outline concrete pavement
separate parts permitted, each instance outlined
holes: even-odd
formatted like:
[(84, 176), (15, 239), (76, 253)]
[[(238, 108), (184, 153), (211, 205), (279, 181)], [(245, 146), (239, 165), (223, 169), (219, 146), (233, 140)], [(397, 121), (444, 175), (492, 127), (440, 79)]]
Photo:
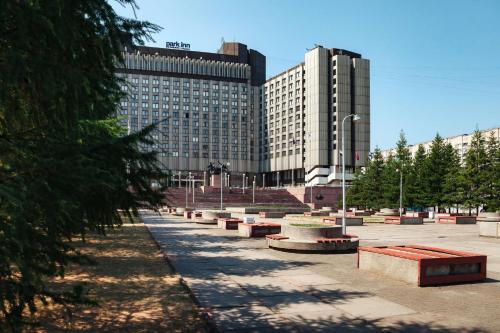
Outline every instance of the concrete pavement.
[(172, 264), (181, 275), (192, 292), (199, 305), (207, 311), (220, 332), (265, 332), (272, 331), (295, 332), (378, 332), (383, 330), (413, 332), (433, 331), (440, 332), (494, 332), (500, 330), (499, 312), (500, 306), (500, 241), (478, 238), (476, 225), (368, 225), (348, 228), (350, 233), (360, 236), (362, 245), (419, 244), (488, 254), (488, 280), (482, 283), (420, 288), (373, 274), (359, 271), (356, 267), (356, 254), (298, 254), (269, 250), (264, 239), (244, 239), (237, 236), (237, 232), (218, 229), (213, 226), (198, 225), (179, 217), (162, 217), (143, 211), (144, 222)]

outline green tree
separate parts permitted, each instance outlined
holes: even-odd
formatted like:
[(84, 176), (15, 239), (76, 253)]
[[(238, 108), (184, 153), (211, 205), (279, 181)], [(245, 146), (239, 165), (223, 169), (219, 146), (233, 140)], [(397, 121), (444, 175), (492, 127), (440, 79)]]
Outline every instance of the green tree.
[[(138, 146), (151, 144), (149, 137), (152, 127), (131, 135), (126, 135), (114, 117), (122, 94), (120, 88), (121, 81), (115, 74), (116, 67), (122, 61), (121, 46), (133, 42), (139, 44), (158, 28), (152, 24), (118, 17), (107, 1), (97, 0), (74, 1), (56, 0), (34, 1), (0, 1), (0, 112), (0, 321), (0, 331), (7, 327), (14, 331), (20, 330), (24, 314), (37, 311), (37, 300), (67, 304), (87, 300), (81, 286), (69, 291), (52, 291), (45, 282), (49, 277), (64, 276), (65, 267), (70, 263), (86, 264), (88, 260), (72, 246), (76, 237), (84, 238), (88, 232), (105, 232), (106, 228), (121, 224), (121, 211), (128, 215), (136, 214), (139, 206), (154, 207), (161, 201), (161, 194), (150, 189), (152, 180), (160, 180), (165, 176), (157, 166), (155, 151), (143, 152)], [(132, 0), (117, 0), (122, 4), (136, 6)]]
[(427, 183), (428, 168), (427, 155), (423, 146), (419, 145), (416, 152), (407, 177), (407, 191), (408, 205), (412, 207), (421, 209), (428, 206), (428, 181)]
[(488, 194), (488, 158), (485, 144), (485, 140), (479, 130), (476, 130), (473, 135), (470, 145), (465, 157), (465, 175), (467, 182), (468, 199), (467, 202), (469, 206), (476, 208), (476, 212), (478, 212), (480, 206), (486, 203), (486, 198)]
[(382, 191), (381, 195), (383, 199), (383, 207), (394, 208), (399, 208), (400, 184), (400, 175), (399, 171), (400, 163), (393, 155), (389, 155), (389, 157), (385, 160), (383, 169), (382, 178)]
[(460, 158), (457, 151), (450, 144), (445, 145), (444, 154), (449, 161), (449, 162), (443, 185), (443, 203), (449, 207), (455, 206), (458, 212), (459, 205), (465, 201), (465, 193), (466, 189), (465, 176), (462, 166), (460, 164)]
[[(407, 140), (405, 134), (402, 129), (400, 133), (399, 139), (396, 145), (396, 152), (397, 172), (402, 173), (403, 183), (403, 191), (402, 195), (403, 199), (403, 207), (409, 206), (409, 198), (408, 194), (411, 186), (412, 177), (411, 179), (412, 156), (408, 146)], [(401, 178), (398, 182), (398, 187), (400, 182)], [(398, 197), (398, 204), (399, 202), (399, 195)]]
[(384, 162), (380, 149), (376, 147), (374, 152), (371, 156), (367, 169), (365, 170), (364, 187), (365, 197), (366, 202), (366, 206), (373, 209), (381, 209), (384, 203), (382, 195), (383, 191), (383, 184)]
[(484, 201), (485, 207), (487, 211), (494, 212), (500, 209), (500, 145), (496, 137), (494, 132), (491, 132), (486, 145), (487, 160), (486, 163), (485, 177), (486, 185), (484, 189), (485, 200)]
[(430, 206), (436, 206), (438, 209), (443, 207), (444, 201), (444, 185), (446, 176), (452, 162), (452, 157), (441, 136), (437, 134), (431, 145), (430, 152), (428, 156), (426, 170), (426, 184), (428, 187), (427, 199)]

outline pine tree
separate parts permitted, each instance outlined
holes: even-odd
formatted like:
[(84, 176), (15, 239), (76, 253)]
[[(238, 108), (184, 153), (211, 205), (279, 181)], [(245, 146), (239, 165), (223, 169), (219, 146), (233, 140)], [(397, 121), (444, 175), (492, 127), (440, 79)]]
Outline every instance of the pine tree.
[[(64, 276), (65, 267), (70, 263), (84, 264), (89, 261), (73, 247), (73, 240), (90, 232), (105, 232), (106, 228), (122, 224), (119, 209), (127, 214), (136, 214), (139, 206), (154, 207), (160, 203), (161, 195), (151, 189), (151, 182), (165, 176), (157, 166), (155, 151), (143, 152), (138, 146), (151, 144), (149, 137), (152, 127), (127, 136), (114, 117), (123, 96), (120, 87), (121, 81), (115, 74), (116, 66), (122, 61), (121, 46), (131, 42), (139, 44), (158, 28), (152, 24), (118, 17), (108, 2), (97, 0), (75, 1), (58, 0), (42, 1), (0, 1), (0, 108), (0, 312), (12, 331), (19, 331), (23, 322), (23, 314), (37, 311), (37, 301), (67, 303), (85, 301), (83, 289), (78, 287), (71, 291), (52, 291), (45, 282), (55, 276)], [(119, 0), (123, 4), (135, 6), (133, 0)]]
[[(396, 156), (397, 167), (398, 173), (402, 173), (403, 186), (403, 191), (402, 195), (403, 199), (403, 207), (409, 206), (409, 199), (408, 195), (411, 178), (410, 170), (411, 171), (412, 158), (411, 153), (408, 147), (407, 139), (403, 130), (401, 130), (399, 139), (396, 145)], [(398, 185), (400, 182), (398, 180)]]
[(479, 130), (476, 130), (473, 135), (470, 145), (465, 158), (465, 175), (467, 182), (468, 197), (467, 202), (470, 207), (474, 207), (478, 213), (480, 206), (486, 203), (486, 197), (488, 193), (488, 161), (487, 152), (485, 146), (485, 140)]
[(449, 160), (448, 166), (443, 185), (443, 204), (450, 206), (448, 207), (456, 206), (457, 210), (458, 210), (460, 204), (462, 204), (465, 200), (465, 194), (466, 187), (464, 174), (463, 169), (460, 164), (460, 158), (457, 151), (453, 148), (451, 144), (446, 144), (444, 151), (444, 158)]
[(419, 145), (415, 154), (411, 168), (409, 173), (409, 177), (407, 193), (408, 200), (410, 206), (421, 209), (429, 205), (428, 200), (429, 195), (427, 178), (428, 174), (428, 166), (427, 157), (425, 149), (422, 145)]
[(485, 197), (484, 203), (487, 211), (494, 212), (500, 209), (500, 145), (495, 136), (494, 132), (491, 132), (486, 145), (487, 160), (485, 174), (486, 172), (485, 180), (486, 184), (484, 188), (484, 193)]
[(382, 189), (383, 207), (394, 208), (399, 208), (400, 182), (400, 174), (398, 170), (400, 165), (398, 160), (394, 156), (391, 155), (385, 160), (383, 169), (382, 178)]
[(443, 202), (443, 193), (444, 195), (443, 187), (448, 168), (451, 162), (450, 156), (446, 151), (446, 146), (441, 136), (437, 134), (431, 146), (427, 161), (426, 182), (429, 190), (427, 194), (429, 204), (438, 208), (442, 208)]

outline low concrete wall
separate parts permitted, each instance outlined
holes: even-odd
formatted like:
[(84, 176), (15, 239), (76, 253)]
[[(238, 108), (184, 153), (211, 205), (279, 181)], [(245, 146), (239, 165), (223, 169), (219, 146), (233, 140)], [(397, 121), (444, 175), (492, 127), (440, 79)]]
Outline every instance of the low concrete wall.
[(479, 228), (479, 235), (485, 237), (500, 238), (500, 222), (478, 222)]

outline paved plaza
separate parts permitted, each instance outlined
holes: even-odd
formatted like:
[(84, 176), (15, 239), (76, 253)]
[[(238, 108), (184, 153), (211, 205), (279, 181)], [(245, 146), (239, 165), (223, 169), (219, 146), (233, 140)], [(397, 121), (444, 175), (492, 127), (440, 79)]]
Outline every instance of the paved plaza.
[[(387, 245), (418, 244), (479, 253), (488, 255), (488, 278), (485, 282), (421, 288), (371, 273), (358, 271), (356, 253), (340, 254), (298, 254), (267, 249), (266, 239), (246, 239), (238, 237), (237, 232), (219, 229), (214, 226), (199, 225), (180, 217), (163, 217), (143, 210), (142, 215), (144, 222), (173, 266), (179, 272), (201, 307), (209, 314), (218, 332), (353, 332), (378, 332), (382, 330), (413, 332), (500, 332), (500, 240), (478, 238), (478, 225), (440, 225), (432, 223), (421, 225), (395, 225), (373, 224), (348, 228), (348, 233), (360, 236), (360, 245)], [(278, 219), (275, 221), (288, 224), (288, 220)]]

